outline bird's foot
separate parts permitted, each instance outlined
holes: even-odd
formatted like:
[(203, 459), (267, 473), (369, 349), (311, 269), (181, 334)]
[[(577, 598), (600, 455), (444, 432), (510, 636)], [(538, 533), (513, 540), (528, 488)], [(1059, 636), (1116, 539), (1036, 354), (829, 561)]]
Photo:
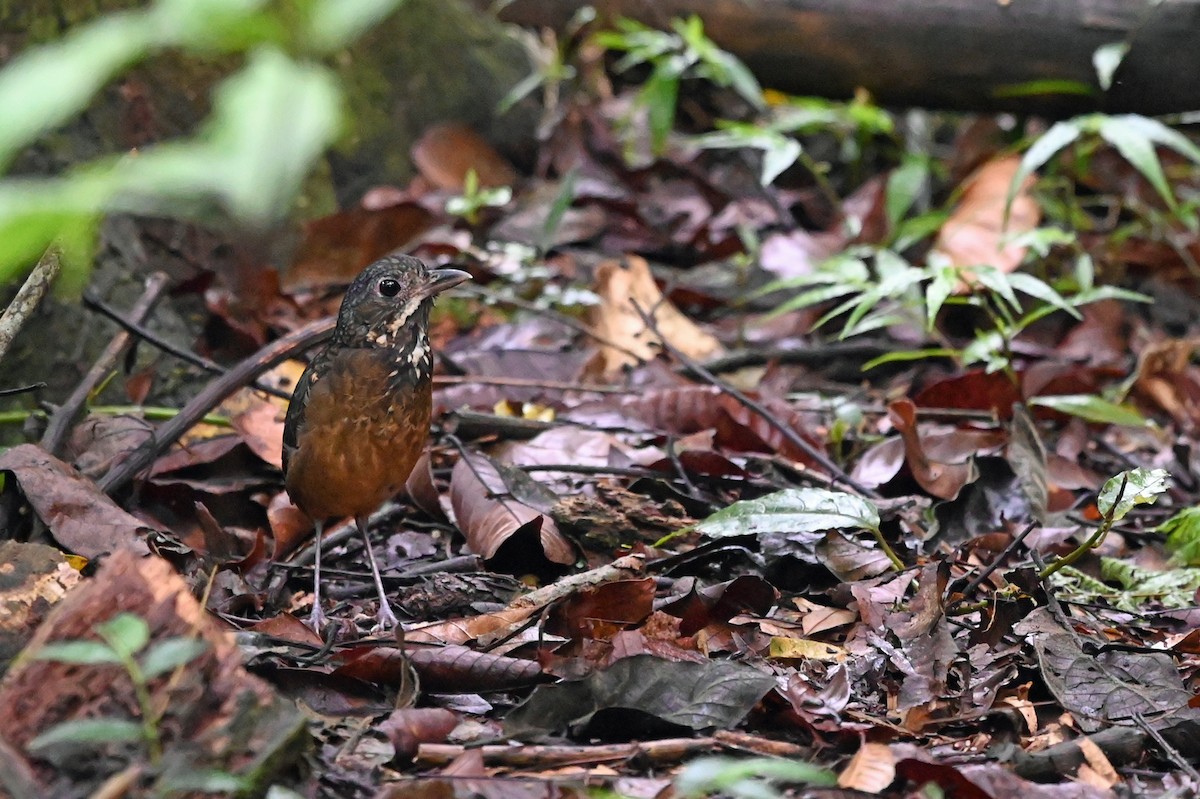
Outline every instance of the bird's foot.
[(319, 602), (314, 602), (313, 608), (307, 620), (307, 624), (318, 636), (322, 635), (323, 630), (328, 622), (328, 618), (321, 608)]
[(377, 615), (377, 622), (372, 631), (373, 633), (382, 632), (400, 627), (400, 623), (387, 601), (382, 600)]

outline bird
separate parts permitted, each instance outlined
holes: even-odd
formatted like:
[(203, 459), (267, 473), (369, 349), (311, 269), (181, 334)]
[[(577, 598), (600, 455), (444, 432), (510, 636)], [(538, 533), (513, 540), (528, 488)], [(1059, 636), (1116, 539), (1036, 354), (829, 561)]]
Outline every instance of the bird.
[(431, 268), (415, 257), (391, 254), (367, 266), (352, 282), (341, 304), (332, 338), (311, 360), (294, 389), (285, 418), (282, 453), (285, 488), (294, 504), (314, 522), (316, 536), (312, 611), (307, 624), (320, 634), (327, 621), (320, 602), (321, 536), (329, 519), (352, 516), (362, 537), (379, 600), (376, 630), (399, 626), (388, 600), (367, 530), (367, 516), (401, 489), (422, 452), (431, 422), (433, 358), (428, 333), (430, 312), (436, 295), (471, 278), (470, 273), (454, 268)]

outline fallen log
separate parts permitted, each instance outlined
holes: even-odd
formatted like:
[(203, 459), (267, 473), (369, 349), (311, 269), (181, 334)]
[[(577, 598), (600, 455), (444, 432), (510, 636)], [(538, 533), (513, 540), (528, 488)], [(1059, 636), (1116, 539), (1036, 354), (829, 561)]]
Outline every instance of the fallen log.
[[(743, 59), (765, 85), (792, 93), (846, 99), (862, 86), (884, 105), (1029, 113), (1059, 117), (1091, 110), (1159, 114), (1200, 109), (1199, 0), (727, 0), (596, 0), (593, 4), (605, 19), (624, 15), (661, 28), (673, 17), (699, 14), (711, 39)], [(560, 27), (585, 3), (574, 0), (511, 0), (501, 11), (502, 19), (520, 24)], [(1108, 91), (1101, 90), (1092, 58), (1098, 48), (1117, 42), (1130, 46)]]

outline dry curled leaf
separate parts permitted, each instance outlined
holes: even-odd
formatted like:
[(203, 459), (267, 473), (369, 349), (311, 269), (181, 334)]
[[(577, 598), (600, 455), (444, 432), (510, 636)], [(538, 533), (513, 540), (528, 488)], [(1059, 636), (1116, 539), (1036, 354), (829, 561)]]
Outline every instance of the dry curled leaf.
[(502, 546), (514, 538), (518, 544), (528, 534), (536, 535), (540, 545), (538, 553), (527, 547), (521, 551), (531, 572), (537, 562), (529, 560), (529, 556), (540, 556), (553, 564), (567, 565), (575, 562), (575, 553), (571, 544), (564, 538), (551, 518), (514, 497), (498, 466), (484, 455), (473, 453), (462, 457), (453, 469), (450, 488), (451, 501), (457, 523), (466, 537), (469, 549), (486, 560), (493, 560), (500, 554)]
[[(703, 361), (719, 355), (723, 350), (719, 341), (685, 316), (663, 296), (656, 284), (645, 259), (637, 256), (629, 256), (622, 260), (609, 260), (597, 266), (595, 291), (601, 297), (601, 304), (592, 311), (592, 326), (603, 341), (612, 342), (622, 348), (603, 344), (589, 372), (611, 377), (625, 368), (654, 358), (664, 339), (686, 356)], [(652, 315), (657, 333), (648, 326), (637, 310)]]

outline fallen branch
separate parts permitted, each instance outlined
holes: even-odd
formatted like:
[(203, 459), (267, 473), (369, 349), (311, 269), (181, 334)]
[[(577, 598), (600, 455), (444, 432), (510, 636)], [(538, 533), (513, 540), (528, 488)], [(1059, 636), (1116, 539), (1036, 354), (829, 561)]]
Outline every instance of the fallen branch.
[(0, 362), (4, 358), (17, 334), (42, 300), (57, 276), (61, 268), (61, 260), (59, 251), (53, 247), (46, 251), (0, 318)]
[(184, 407), (176, 417), (159, 426), (149, 439), (112, 467), (99, 482), (100, 489), (110, 495), (122, 489), (134, 476), (147, 467), (164, 451), (221, 402), (239, 388), (243, 387), (271, 368), (324, 340), (332, 333), (335, 321), (332, 316), (313, 322), (263, 347), (256, 353), (211, 382)]
[[(134, 341), (133, 336), (128, 331), (122, 331), (115, 335), (72, 393), (52, 414), (39, 445), (47, 452), (58, 457), (69, 430), (92, 393), (108, 376), (117, 362)], [(168, 277), (164, 272), (154, 272), (146, 279), (143, 293), (129, 311), (130, 317), (139, 323), (149, 315), (167, 285)]]

